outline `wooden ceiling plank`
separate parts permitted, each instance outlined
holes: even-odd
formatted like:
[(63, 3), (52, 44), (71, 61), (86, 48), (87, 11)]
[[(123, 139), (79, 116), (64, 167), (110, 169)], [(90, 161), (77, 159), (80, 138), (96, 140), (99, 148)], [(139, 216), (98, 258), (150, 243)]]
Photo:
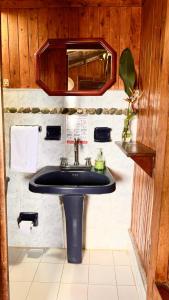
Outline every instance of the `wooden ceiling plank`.
[(56, 0), (58, 1), (52, 0), (45, 0), (47, 1), (39, 0), (35, 0), (37, 1), (31, 0), (1, 0), (0, 3), (0, 9), (11, 8), (33, 8), (62, 7), (80, 7), (93, 6), (93, 7), (97, 6), (101, 7), (104, 6), (111, 7), (116, 6), (114, 7), (121, 6), (141, 6), (142, 4), (142, 0)]

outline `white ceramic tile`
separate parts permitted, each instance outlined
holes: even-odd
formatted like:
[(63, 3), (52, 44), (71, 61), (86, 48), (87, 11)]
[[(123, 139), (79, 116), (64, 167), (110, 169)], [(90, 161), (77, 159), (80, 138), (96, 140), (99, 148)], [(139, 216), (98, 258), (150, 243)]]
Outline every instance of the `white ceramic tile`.
[(30, 289), (27, 299), (28, 300), (56, 300), (57, 298), (59, 288), (59, 284), (53, 283), (39, 283), (33, 282)]
[(31, 283), (32, 282), (10, 282), (10, 300), (26, 300), (26, 298), (28, 294)]
[(115, 269), (116, 275), (117, 285), (135, 285), (135, 284), (132, 272), (130, 267), (128, 266), (116, 266)]
[(46, 263), (40, 263), (34, 279), (35, 282), (48, 282), (52, 283), (53, 282), (59, 282), (60, 280), (63, 268), (63, 266), (62, 264)]
[(38, 263), (20, 263), (20, 264), (13, 266), (10, 275), (10, 280), (13, 282), (29, 282), (33, 280), (35, 273), (38, 267)]
[(41, 261), (43, 262), (54, 263), (64, 263), (66, 258), (66, 250), (64, 249), (56, 249), (52, 248), (50, 249), (45, 249), (43, 256)]
[(137, 291), (135, 286), (118, 286), (118, 292), (119, 300), (124, 300), (128, 299), (133, 300), (139, 300)]
[(110, 250), (91, 250), (90, 253), (90, 264), (97, 265), (113, 265), (113, 252)]
[(130, 265), (130, 261), (128, 252), (126, 251), (113, 251), (114, 261), (115, 265), (121, 266)]
[(64, 283), (88, 283), (88, 267), (87, 265), (75, 264), (65, 264), (63, 270), (62, 279), (60, 280)]
[(94, 265), (90, 265), (89, 268), (89, 283), (94, 284), (112, 285), (116, 285), (115, 273), (114, 268), (113, 266), (104, 266)]
[(93, 285), (89, 285), (88, 288), (88, 300), (104, 300), (102, 299), (109, 300), (118, 300), (117, 289), (117, 287), (115, 286), (105, 286)]
[(56, 300), (87, 300), (87, 286), (85, 285), (65, 284), (61, 284), (59, 292), (58, 299)]
[[(104, 227), (103, 220), (102, 222), (103, 226), (101, 229), (101, 225), (99, 228), (87, 228), (86, 237), (86, 247), (89, 249), (112, 249), (112, 245), (119, 245), (113, 235), (113, 230), (111, 225), (107, 226), (108, 224)], [(121, 238), (120, 239), (121, 241)]]
[(33, 249), (24, 249), (26, 250), (22, 253), (24, 254), (19, 255), (17, 261), (20, 262), (28, 263), (29, 262), (36, 262), (36, 263), (40, 262), (41, 259), (43, 254), (43, 249), (31, 248)]
[[(19, 196), (18, 198), (18, 193), (14, 192), (10, 192), (10, 187), (9, 190), (7, 194), (7, 214), (8, 218), (13, 219), (15, 219), (16, 220), (19, 215), (20, 211), (20, 200), (21, 200)], [(7, 184), (10, 185), (10, 182)]]
[(8, 254), (9, 264), (12, 265), (16, 264), (19, 256), (20, 256), (25, 253), (25, 249), (14, 247), (9, 247), (8, 250)]
[(82, 255), (82, 264), (88, 265), (89, 263), (89, 256), (90, 254), (89, 250), (83, 250)]

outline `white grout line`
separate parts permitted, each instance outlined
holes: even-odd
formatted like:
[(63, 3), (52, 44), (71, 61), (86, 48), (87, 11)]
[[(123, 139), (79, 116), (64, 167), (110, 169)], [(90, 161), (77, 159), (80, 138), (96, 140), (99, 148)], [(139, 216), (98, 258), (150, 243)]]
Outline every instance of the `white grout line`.
[[(32, 281), (28, 290), (28, 292), (26, 296), (25, 300), (27, 300), (30, 292), (31, 286), (32, 288), (33, 281)], [(24, 299), (23, 298), (23, 300), (24, 300)]]
[(66, 263), (66, 260), (63, 264), (63, 266), (60, 278), (58, 292), (57, 293), (56, 300), (58, 299), (59, 294), (61, 287), (61, 282), (63, 274), (64, 267)]
[(37, 266), (37, 268), (33, 277), (30, 287), (28, 291), (28, 293), (25, 299), (26, 300), (27, 300), (30, 292), (30, 290), (34, 281), (35, 276), (37, 272), (40, 262), (39, 262)]
[(89, 254), (88, 265), (88, 278), (87, 291), (87, 300), (88, 300), (89, 292), (89, 278), (90, 264), (90, 249), (89, 251), (88, 249), (89, 253), (88, 256)]
[(115, 266), (116, 268), (114, 256), (113, 254), (113, 250), (112, 252), (114, 265), (115, 281), (116, 283), (116, 288), (118, 300), (119, 300), (119, 296), (117, 283), (116, 272)]

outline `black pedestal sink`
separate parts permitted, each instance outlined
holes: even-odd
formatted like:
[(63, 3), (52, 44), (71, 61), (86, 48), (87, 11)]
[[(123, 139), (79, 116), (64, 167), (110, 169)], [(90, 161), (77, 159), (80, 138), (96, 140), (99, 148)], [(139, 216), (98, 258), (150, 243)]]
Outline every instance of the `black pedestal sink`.
[(93, 167), (91, 169), (78, 166), (75, 168), (69, 168), (63, 169), (57, 166), (48, 166), (43, 168), (34, 175), (30, 181), (29, 186), (29, 190), (35, 193), (56, 194), (63, 196), (63, 200), (66, 219), (67, 241), (67, 251), (68, 261), (71, 263), (81, 263), (82, 259), (82, 227), (83, 205), (84, 194), (103, 194), (110, 193), (116, 190), (116, 186), (115, 181), (108, 168), (101, 172), (97, 172)]

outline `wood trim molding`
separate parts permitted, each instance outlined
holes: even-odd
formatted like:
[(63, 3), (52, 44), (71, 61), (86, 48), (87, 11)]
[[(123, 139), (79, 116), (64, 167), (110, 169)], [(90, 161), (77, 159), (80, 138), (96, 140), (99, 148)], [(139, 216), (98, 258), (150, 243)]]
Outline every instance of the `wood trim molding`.
[(147, 290), (147, 279), (145, 271), (143, 265), (142, 261), (141, 261), (137, 245), (133, 234), (130, 228), (129, 230), (129, 234), (130, 238), (133, 248), (137, 262), (140, 273), (142, 280), (145, 290)]
[(1, 9), (20, 8), (33, 8), (62, 7), (85, 7), (89, 6), (94, 7), (123, 7), (130, 6), (134, 7), (138, 7), (142, 6), (142, 0), (56, 0), (58, 1), (52, 0), (35, 0), (37, 1), (31, 0), (1, 0), (0, 3), (0, 7)]
[[(5, 179), (5, 159), (4, 134), (3, 107), (3, 99), (2, 88), (2, 84), (0, 84), (0, 90), (1, 88), (0, 95), (0, 299), (3, 300), (9, 300), (9, 289), (8, 284), (9, 280), (8, 275), (8, 253), (7, 234), (7, 222), (6, 203), (5, 188), (6, 184)], [(0, 41), (0, 83), (2, 82), (1, 71), (2, 62), (1, 59), (1, 38)]]

